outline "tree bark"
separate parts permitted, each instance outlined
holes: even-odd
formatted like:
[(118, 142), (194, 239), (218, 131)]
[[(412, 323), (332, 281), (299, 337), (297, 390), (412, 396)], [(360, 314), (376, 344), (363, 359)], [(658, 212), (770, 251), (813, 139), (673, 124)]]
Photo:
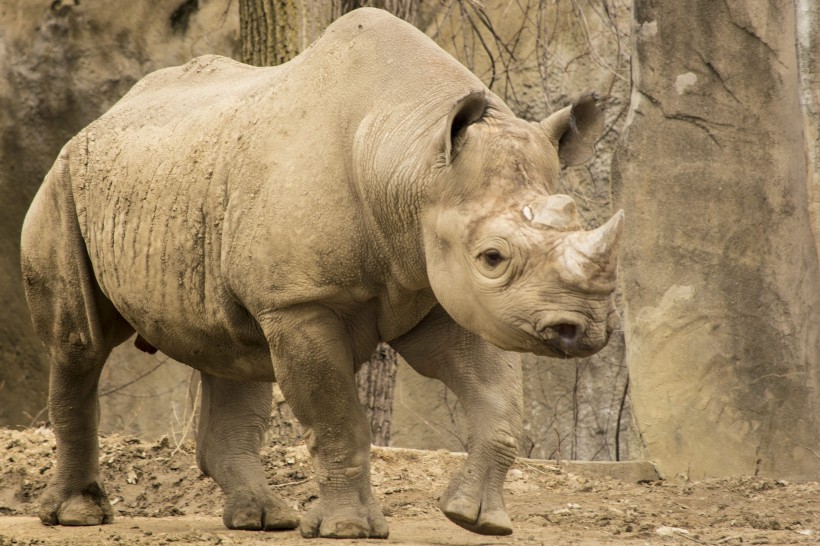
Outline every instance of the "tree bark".
[(242, 61), (257, 66), (274, 66), (290, 60), (303, 50), (318, 37), (326, 26), (339, 15), (338, 0), (240, 0), (239, 6), (240, 20), (240, 34)]
[(371, 434), (371, 441), (373, 445), (385, 446), (389, 445), (392, 413), (393, 396), (397, 371), (397, 352), (387, 344), (381, 343), (369, 361), (364, 364), (357, 374), (357, 383), (360, 400), (370, 418)]

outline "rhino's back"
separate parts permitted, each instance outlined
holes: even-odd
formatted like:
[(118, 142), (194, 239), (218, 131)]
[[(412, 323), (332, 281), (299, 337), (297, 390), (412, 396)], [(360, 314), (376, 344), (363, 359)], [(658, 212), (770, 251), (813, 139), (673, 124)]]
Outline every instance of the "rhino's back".
[[(252, 67), (218, 55), (207, 55), (194, 59), (185, 65), (159, 70), (143, 78), (111, 109), (96, 123), (119, 122), (167, 124), (183, 118), (196, 118), (213, 127), (254, 119), (271, 124), (300, 121), (329, 128), (349, 126), (374, 109), (406, 109), (409, 115), (425, 103), (443, 102), (448, 107), (466, 91), (484, 87), (478, 78), (416, 28), (380, 9), (360, 8), (343, 16), (328, 27), (319, 39), (293, 60), (276, 67)], [(313, 136), (316, 141), (326, 138), (326, 132)]]

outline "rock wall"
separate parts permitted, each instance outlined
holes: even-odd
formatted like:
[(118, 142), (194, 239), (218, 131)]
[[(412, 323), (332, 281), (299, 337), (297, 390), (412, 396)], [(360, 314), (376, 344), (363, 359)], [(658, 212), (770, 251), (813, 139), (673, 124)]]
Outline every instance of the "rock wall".
[(621, 266), (626, 309), (625, 331), (633, 410), (648, 453), (666, 474), (691, 477), (757, 474), (792, 479), (820, 478), (820, 406), (820, 266), (809, 214), (808, 171), (796, 49), (794, 5), (790, 2), (635, 0), (633, 42), (633, 83), (631, 104), (623, 141), (613, 163), (613, 190), (627, 217)]
[[(48, 363), (39, 340), (34, 336), (23, 295), (19, 264), (19, 240), (21, 224), (28, 205), (63, 144), (84, 126), (104, 112), (144, 74), (166, 66), (178, 65), (203, 52), (236, 55), (238, 48), (238, 20), (235, 3), (213, 0), (159, 0), (152, 2), (81, 2), (77, 0), (17, 0), (0, 2), (0, 217), (0, 323), (0, 425), (29, 425), (45, 417)], [(103, 397), (103, 429), (141, 432), (157, 427), (183, 426), (173, 421), (184, 418), (188, 371), (176, 363), (143, 355), (127, 345), (117, 349), (102, 378), (101, 391), (110, 393)], [(136, 392), (122, 387), (148, 371)], [(176, 416), (171, 403), (174, 399), (179, 407)]]

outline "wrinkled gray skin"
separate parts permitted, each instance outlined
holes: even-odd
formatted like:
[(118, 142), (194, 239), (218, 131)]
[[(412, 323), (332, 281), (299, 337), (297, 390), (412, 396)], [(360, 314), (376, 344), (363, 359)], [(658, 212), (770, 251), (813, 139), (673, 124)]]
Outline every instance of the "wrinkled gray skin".
[(340, 19), (304, 54), (277, 68), (255, 68), (213, 55), (148, 75), (108, 112), (66, 144), (31, 206), (23, 228), (22, 257), (26, 292), (35, 326), (51, 355), (50, 414), (57, 441), (57, 470), (41, 501), (40, 519), (46, 524), (89, 525), (110, 522), (114, 516), (98, 475), (98, 378), (110, 350), (138, 331), (138, 347), (158, 350), (201, 371), (203, 392), (197, 456), (201, 470), (215, 479), (226, 495), (224, 523), (238, 529), (291, 529), (300, 524), (296, 513), (268, 489), (259, 454), (271, 405), (270, 381), (277, 381), (304, 428), (320, 489), (320, 502), (301, 518), (301, 532), (308, 537), (387, 537), (388, 525), (370, 491), (368, 423), (357, 399), (354, 372), (381, 340), (390, 342), (418, 372), (444, 381), (457, 395), (468, 415), (469, 457), (440, 500), (443, 512), (460, 526), (483, 534), (508, 534), (512, 528), (502, 500), (502, 483), (516, 453), (521, 419), (521, 374), (516, 350), (562, 356), (589, 355), (605, 345), (609, 333), (621, 213), (594, 232), (580, 232), (572, 199), (553, 193), (559, 174), (559, 157), (566, 165), (586, 160), (603, 122), (592, 98), (584, 99), (536, 125), (519, 119), (474, 76), (416, 29), (382, 11), (362, 8)]

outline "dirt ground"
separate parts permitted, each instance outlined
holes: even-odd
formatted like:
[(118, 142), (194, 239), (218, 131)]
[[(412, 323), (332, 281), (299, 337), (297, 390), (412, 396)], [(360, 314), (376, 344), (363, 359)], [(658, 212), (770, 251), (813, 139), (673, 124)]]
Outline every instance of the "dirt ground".
[[(553, 461), (519, 460), (511, 471), (506, 486), (507, 505), (516, 531), (509, 537), (483, 537), (465, 531), (448, 521), (436, 508), (436, 499), (464, 455), (438, 451), (373, 448), (373, 486), (392, 527), (388, 543), (407, 544), (815, 544), (820, 540), (820, 483), (801, 484), (751, 477), (692, 482), (667, 480), (633, 484), (589, 474), (580, 467), (559, 464)], [(269, 533), (227, 530), (221, 523), (222, 494), (214, 483), (197, 470), (191, 444), (174, 445), (166, 439), (151, 444), (134, 437), (113, 436), (102, 439), (101, 465), (108, 494), (118, 515), (113, 525), (81, 528), (43, 527), (35, 517), (36, 500), (54, 469), (54, 437), (48, 429), (20, 431), (0, 430), (0, 545), (161, 544), (303, 544), (297, 531)], [(270, 484), (301, 511), (316, 501), (316, 491), (306, 449), (273, 445), (262, 453)], [(312, 540), (311, 544), (385, 543), (381, 541), (338, 541)]]

